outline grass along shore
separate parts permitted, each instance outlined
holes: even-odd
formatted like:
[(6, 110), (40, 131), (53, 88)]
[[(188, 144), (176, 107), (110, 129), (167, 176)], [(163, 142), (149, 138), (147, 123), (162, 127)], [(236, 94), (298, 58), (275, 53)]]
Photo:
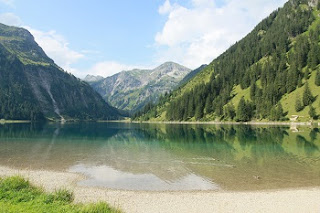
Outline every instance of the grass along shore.
[(58, 189), (66, 189), (73, 192), (75, 203), (89, 203), (106, 202), (114, 206), (119, 207), (122, 211), (130, 213), (170, 212), (206, 213), (217, 212), (288, 212), (292, 213), (299, 212), (317, 212), (320, 208), (320, 188), (292, 189), (261, 191), (248, 192), (216, 191), (186, 191), (170, 192), (132, 191), (116, 190), (94, 187), (85, 187), (77, 185), (77, 182), (86, 178), (81, 175), (68, 172), (38, 171), (28, 170), (19, 170), (0, 166), (0, 176), (5, 177), (18, 175), (29, 180), (31, 184), (42, 187), (47, 192), (54, 192)]
[(61, 213), (59, 212), (72, 213), (76, 212), (81, 213), (116, 213), (121, 211), (112, 208), (106, 203), (101, 202), (96, 204), (73, 204), (74, 197), (73, 193), (63, 189), (57, 190), (52, 193), (46, 193), (42, 188), (33, 186), (30, 182), (19, 176), (11, 176), (13, 177), (0, 178), (0, 208), (1, 212), (23, 212), (27, 213), (40, 212), (54, 212)]

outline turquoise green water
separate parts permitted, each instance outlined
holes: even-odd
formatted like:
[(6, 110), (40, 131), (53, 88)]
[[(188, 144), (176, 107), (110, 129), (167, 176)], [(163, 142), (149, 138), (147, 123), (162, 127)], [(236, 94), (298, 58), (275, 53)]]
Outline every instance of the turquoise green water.
[(55, 124), (38, 125), (32, 124), (8, 124), (0, 125), (0, 165), (23, 169), (39, 169), (74, 172), (83, 174), (88, 178), (78, 183), (79, 185), (103, 187), (116, 189), (135, 190), (232, 190), (240, 191), (247, 190), (261, 190), (320, 186), (320, 132), (318, 128), (300, 127), (295, 128), (270, 126), (220, 125), (137, 124), (113, 123), (86, 123), (68, 124)]

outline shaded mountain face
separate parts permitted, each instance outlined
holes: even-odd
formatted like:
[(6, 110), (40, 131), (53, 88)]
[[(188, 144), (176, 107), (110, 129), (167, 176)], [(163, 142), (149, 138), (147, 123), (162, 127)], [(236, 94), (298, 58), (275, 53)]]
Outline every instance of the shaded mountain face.
[(117, 118), (118, 114), (117, 110), (107, 104), (98, 93), (97, 93), (86, 83), (80, 80), (71, 74), (65, 72), (50, 59), (38, 45), (34, 40), (33, 36), (26, 30), (22, 28), (12, 27), (0, 24), (0, 119), (14, 119), (37, 120), (46, 118), (53, 119), (106, 119)]
[(174, 89), (179, 83), (191, 70), (178, 64), (171, 62), (167, 62), (152, 70), (141, 70), (137, 69), (129, 71), (124, 71), (96, 82), (89, 82), (92, 87), (99, 93), (100, 93), (105, 100), (115, 107), (123, 110), (136, 111), (144, 107), (147, 103), (156, 101), (161, 95)]
[(227, 50), (185, 84), (165, 97), (158, 105), (138, 115), (136, 119), (161, 121), (166, 120), (206, 121), (219, 120), (246, 122), (252, 120), (288, 120), (293, 117), (308, 121), (320, 117), (320, 44), (320, 4), (318, 0), (290, 0), (281, 8), (275, 11), (268, 17), (261, 22), (245, 37)]

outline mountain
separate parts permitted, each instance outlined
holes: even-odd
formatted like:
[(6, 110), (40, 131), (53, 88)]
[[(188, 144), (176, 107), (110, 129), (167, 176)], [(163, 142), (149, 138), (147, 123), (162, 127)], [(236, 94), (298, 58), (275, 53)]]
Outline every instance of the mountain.
[(180, 87), (181, 86), (187, 83), (188, 82), (195, 76), (205, 68), (209, 65), (206, 64), (201, 65), (199, 68), (198, 68), (192, 71), (183, 78), (179, 83)]
[(122, 110), (136, 111), (142, 108), (151, 101), (154, 102), (162, 95), (174, 89), (179, 83), (191, 70), (178, 64), (171, 62), (167, 62), (154, 69), (150, 70), (142, 70), (136, 69), (129, 71), (124, 71), (96, 82), (89, 82), (92, 87), (99, 93), (101, 94), (103, 98), (113, 106)]
[(103, 77), (98, 75), (99, 76), (90, 75), (88, 74), (83, 80), (86, 82), (90, 83), (91, 82), (95, 82), (99, 81), (103, 79)]
[(188, 121), (199, 120), (203, 121), (226, 120), (243, 122), (253, 120), (261, 121), (274, 120), (290, 120), (307, 121), (318, 118), (320, 114), (320, 65), (320, 48), (319, 44), (320, 28), (320, 4), (318, 0), (290, 0), (283, 7), (275, 11), (268, 17), (261, 22), (245, 37), (235, 44), (214, 60), (205, 68), (185, 84), (162, 99), (159, 104), (136, 114), (133, 118), (139, 120), (154, 120), (161, 121), (165, 120)]
[(69, 73), (65, 72), (50, 59), (35, 41), (33, 36), (26, 30), (22, 28), (12, 27), (0, 24), (0, 119), (31, 120), (52, 119), (56, 120), (73, 119), (107, 119), (118, 118), (118, 114), (117, 110), (107, 104), (98, 93), (93, 90), (89, 85)]

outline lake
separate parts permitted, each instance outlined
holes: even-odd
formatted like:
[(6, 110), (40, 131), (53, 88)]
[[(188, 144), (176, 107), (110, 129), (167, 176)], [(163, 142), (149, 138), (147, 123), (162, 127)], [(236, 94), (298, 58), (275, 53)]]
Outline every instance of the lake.
[(104, 187), (113, 189), (134, 190), (171, 191), (182, 190), (239, 191), (276, 189), (320, 186), (320, 133), (319, 128), (279, 126), (218, 125), (141, 124), (121, 123), (68, 123), (64, 124), (0, 124), (0, 165), (21, 169), (64, 171), (79, 173), (85, 175), (86, 179), (78, 183), (78, 185)]

